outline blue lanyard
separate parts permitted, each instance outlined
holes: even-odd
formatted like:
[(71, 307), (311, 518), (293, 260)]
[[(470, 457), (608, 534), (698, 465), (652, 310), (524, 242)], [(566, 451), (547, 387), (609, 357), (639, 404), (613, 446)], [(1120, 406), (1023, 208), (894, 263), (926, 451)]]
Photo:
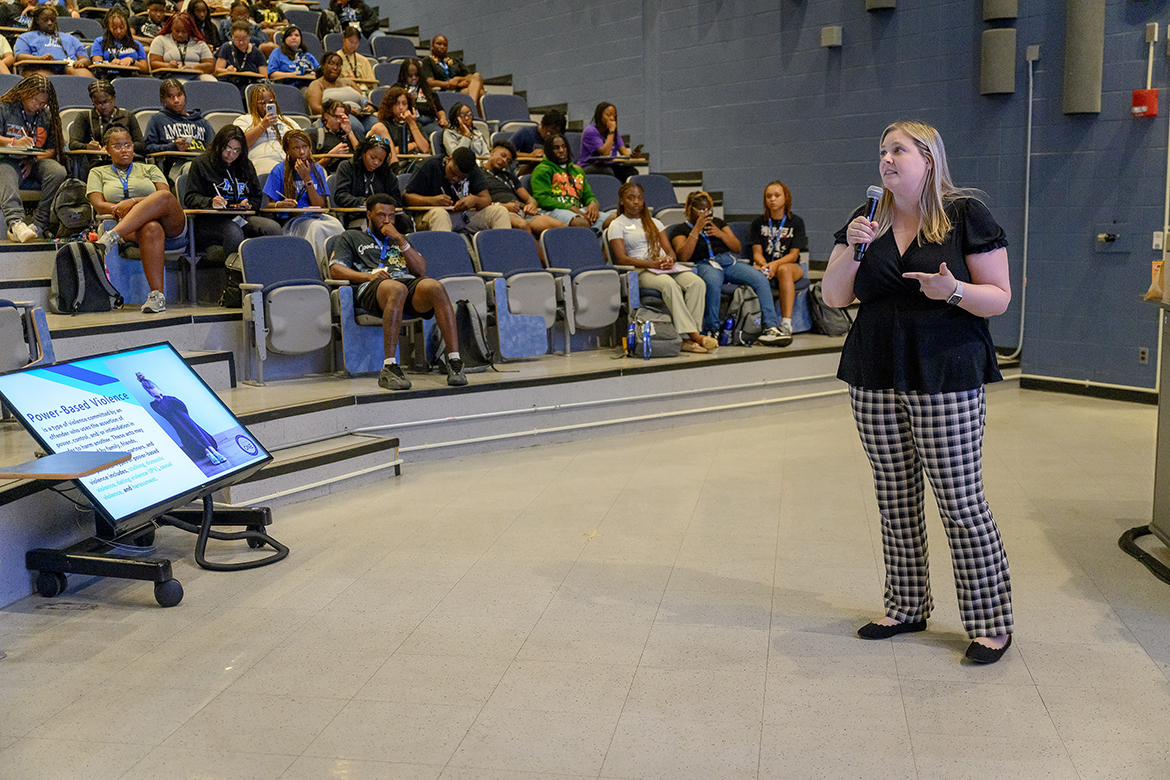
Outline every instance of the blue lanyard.
[(376, 235), (367, 227), (366, 231), (379, 245), (381, 252), (381, 260), (384, 265), (388, 255), (390, 242), (390, 238), (386, 236), (385, 240)]
[[(714, 259), (714, 254), (712, 244), (708, 235), (704, 231), (700, 234), (706, 243), (708, 254), (710, 259)], [(689, 221), (685, 222), (689, 227), (694, 228), (694, 224)]]
[(769, 240), (771, 251), (770, 253), (774, 259), (778, 259), (780, 244), (780, 234), (783, 230), (786, 223), (788, 214), (786, 213), (784, 218), (782, 219), (778, 230), (773, 230), (773, 221), (769, 214), (768, 223), (770, 234)]
[(450, 73), (449, 69), (446, 63), (437, 59), (432, 56), (432, 59), (438, 67), (442, 68), (445, 77), (449, 80)]
[(111, 165), (111, 169), (119, 179), (124, 193), (124, 198), (128, 199), (130, 196), (129, 187), (129, 183), (132, 171), (133, 163), (131, 163), (127, 170), (125, 177), (123, 177), (120, 171), (113, 165)]

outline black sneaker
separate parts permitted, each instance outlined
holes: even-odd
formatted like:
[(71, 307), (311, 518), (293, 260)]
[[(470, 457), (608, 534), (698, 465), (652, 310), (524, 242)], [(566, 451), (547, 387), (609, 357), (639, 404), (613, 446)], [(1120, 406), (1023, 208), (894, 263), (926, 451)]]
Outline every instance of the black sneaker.
[(459, 358), (447, 360), (447, 371), (448, 377), (447, 382), (449, 386), (463, 386), (467, 385), (467, 379), (465, 375), (463, 361)]
[(405, 390), (410, 389), (412, 385), (410, 380), (406, 378), (401, 368), (397, 363), (384, 365), (378, 380), (379, 386), (385, 389), (392, 390)]

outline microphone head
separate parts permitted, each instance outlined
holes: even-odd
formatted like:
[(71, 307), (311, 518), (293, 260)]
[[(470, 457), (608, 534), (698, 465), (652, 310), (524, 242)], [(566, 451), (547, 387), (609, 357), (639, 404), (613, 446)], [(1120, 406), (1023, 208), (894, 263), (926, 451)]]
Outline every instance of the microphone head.
[(880, 200), (884, 192), (883, 187), (877, 185), (868, 187), (866, 197), (870, 200)]

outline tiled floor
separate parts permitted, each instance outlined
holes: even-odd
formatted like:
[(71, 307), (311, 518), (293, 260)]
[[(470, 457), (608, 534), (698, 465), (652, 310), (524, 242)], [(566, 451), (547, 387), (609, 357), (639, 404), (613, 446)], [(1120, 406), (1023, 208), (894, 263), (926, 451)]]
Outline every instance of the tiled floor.
[[(407, 465), (400, 479), (279, 511), (272, 532), (294, 549), (285, 563), (246, 573), (211, 573), (193, 567), (190, 536), (160, 530), (159, 553), (173, 556), (187, 596), (176, 609), (157, 608), (148, 584), (74, 579), (67, 594), (50, 601), (34, 596), (0, 612), (0, 778), (449, 778), (531, 780), (548, 777), (665, 778), (1164, 778), (1170, 775), (1170, 589), (1116, 547), (1121, 531), (1150, 520), (1155, 414), (1151, 407), (1028, 392), (1006, 384), (991, 392), (985, 464), (989, 497), (1005, 537), (1015, 585), (1016, 641), (1003, 662), (989, 668), (968, 665), (941, 528), (932, 509), (936, 610), (928, 633), (866, 643), (852, 633), (881, 606), (881, 556), (869, 475), (845, 404), (649, 433), (617, 435), (467, 459)], [(1146, 546), (1169, 562), (1169, 551), (1147, 538)]]

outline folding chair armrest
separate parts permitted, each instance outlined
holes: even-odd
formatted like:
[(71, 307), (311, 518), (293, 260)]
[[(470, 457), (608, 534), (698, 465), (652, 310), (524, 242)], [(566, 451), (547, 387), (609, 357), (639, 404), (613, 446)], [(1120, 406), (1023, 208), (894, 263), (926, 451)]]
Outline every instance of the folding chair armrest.
[(241, 290), (250, 292), (263, 290), (265, 286), (258, 284), (242, 283), (238, 286)]
[(477, 271), (476, 275), (486, 280), (494, 279), (499, 278), (503, 278), (504, 274), (499, 272), (481, 271)]
[(553, 267), (549, 267), (544, 269), (554, 274), (564, 275), (568, 275), (572, 272), (570, 268)]
[(350, 286), (350, 282), (346, 280), (325, 279), (324, 282), (327, 286), (332, 287), (343, 287)]
[(611, 266), (619, 271), (624, 272), (636, 271), (639, 269), (637, 267), (629, 265), (621, 265), (615, 264)]

